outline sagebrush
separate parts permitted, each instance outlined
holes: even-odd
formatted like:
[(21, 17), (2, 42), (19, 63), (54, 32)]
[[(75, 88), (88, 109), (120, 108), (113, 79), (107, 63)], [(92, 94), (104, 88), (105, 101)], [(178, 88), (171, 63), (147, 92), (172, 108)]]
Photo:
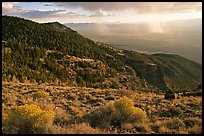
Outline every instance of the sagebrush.
[(6, 122), (6, 124), (5, 133), (9, 133), (26, 134), (43, 134), (48, 133), (49, 129), (50, 126), (52, 125), (54, 117), (54, 112), (50, 111), (42, 110), (39, 106), (32, 104), (24, 104), (26, 105), (19, 106), (14, 110), (10, 112), (10, 113)]

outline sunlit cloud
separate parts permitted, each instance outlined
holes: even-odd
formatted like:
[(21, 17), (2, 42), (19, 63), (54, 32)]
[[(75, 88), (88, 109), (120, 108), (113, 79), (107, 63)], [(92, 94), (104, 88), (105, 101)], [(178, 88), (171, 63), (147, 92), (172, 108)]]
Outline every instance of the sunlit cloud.
[(4, 14), (8, 15), (17, 13), (21, 12), (25, 12), (26, 10), (20, 6), (17, 6), (13, 5), (19, 2), (17, 2), (3, 2), (2, 5), (2, 12), (3, 16)]
[(84, 22), (103, 23), (105, 22), (108, 23), (114, 22), (127, 23), (148, 22), (154, 24), (157, 22), (162, 22), (174, 20), (193, 19), (198, 18), (202, 18), (202, 2), (2, 2), (2, 15), (8, 15), (17, 16), (35, 20), (41, 22), (48, 20), (58, 21), (62, 23), (72, 22), (76, 22), (82, 23)]
[(130, 10), (135, 11), (135, 12), (144, 14), (147, 13), (171, 13), (173, 12), (178, 13), (185, 12), (189, 12), (189, 9), (192, 9), (201, 11), (202, 9), (202, 3), (200, 2), (56, 2), (55, 4), (58, 6), (62, 7), (75, 8), (80, 8), (91, 11), (103, 10), (106, 11), (117, 11)]
[(7, 10), (12, 9), (14, 4), (18, 2), (3, 2), (2, 4), (2, 8), (5, 10)]
[[(4, 15), (8, 15), (17, 16), (30, 19), (34, 19), (39, 20), (43, 19), (44, 20), (49, 18), (55, 20), (55, 19), (63, 17), (74, 18), (85, 16), (84, 14), (78, 14), (71, 11), (69, 11), (65, 9), (60, 8), (50, 9), (52, 10), (42, 9), (30, 10), (18, 5), (14, 5), (18, 3), (19, 2), (6, 2), (2, 3), (2, 14)], [(44, 4), (44, 6), (49, 6), (45, 4)], [(49, 4), (50, 7), (53, 4)]]
[(101, 10), (96, 11), (95, 14), (88, 16), (91, 17), (101, 17), (114, 16), (116, 14), (111, 14), (107, 12), (100, 9)]

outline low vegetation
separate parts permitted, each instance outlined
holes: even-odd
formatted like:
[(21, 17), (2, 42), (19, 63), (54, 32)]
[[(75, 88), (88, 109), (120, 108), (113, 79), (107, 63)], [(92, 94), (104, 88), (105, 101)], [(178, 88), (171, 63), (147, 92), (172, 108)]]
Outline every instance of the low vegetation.
[(122, 129), (124, 128), (125, 129), (127, 125), (134, 127), (134, 124), (140, 123), (145, 121), (146, 119), (146, 113), (142, 109), (134, 107), (134, 102), (130, 99), (126, 97), (113, 101), (105, 105), (95, 109), (90, 113), (89, 113), (84, 117), (89, 123), (92, 127), (96, 127), (109, 129), (112, 127)]
[(49, 95), (47, 92), (40, 90), (38, 91), (33, 93), (33, 99), (46, 99)]
[(42, 110), (39, 106), (31, 104), (32, 105), (26, 104), (22, 106), (18, 106), (15, 110), (11, 111), (9, 115), (8, 114), (8, 118), (6, 121), (5, 127), (4, 129), (5, 133), (22, 134), (44, 134), (49, 133), (49, 130), (53, 123), (54, 115), (54, 113), (55, 112)]
[(100, 43), (84, 37), (75, 31), (57, 22), (41, 24), (21, 18), (9, 16), (2, 16), (2, 80), (5, 81), (48, 83), (62, 85), (86, 87), (90, 87), (104, 89), (112, 88), (113, 89), (122, 89), (122, 88), (134, 90), (138, 89), (140, 86), (147, 87), (153, 86), (156, 87), (162, 91), (167, 87), (173, 90), (182, 92), (188, 89), (192, 90), (202, 82), (202, 66), (196, 63), (177, 55), (169, 54), (159, 54), (149, 55), (127, 50), (118, 49), (106, 44)]
[(77, 32), (57, 22), (40, 24), (32, 21), (21, 18), (8, 16), (2, 16), (2, 131), (6, 134), (57, 134), (76, 133), (85, 134), (89, 133), (98, 134), (122, 134), (126, 133), (131, 134), (189, 134), (202, 133), (202, 72), (202, 66), (196, 63), (177, 55), (167, 54), (159, 54), (149, 55), (127, 50), (119, 49), (114, 48), (106, 44), (96, 42), (84, 37)]
[[(56, 86), (51, 86), (43, 84), (33, 84), (29, 83), (25, 84), (19, 83), (3, 82), (2, 87), (2, 131), (7, 134), (16, 133), (36, 133), (71, 134), (88, 134), (86, 133), (95, 134), (162, 134), (193, 134), (202, 133), (202, 96), (185, 96), (175, 97), (175, 99), (164, 99), (166, 94), (160, 94), (151, 92), (144, 92), (142, 88), (136, 91), (121, 89), (99, 89), (80, 87)], [(40, 99), (41, 94), (46, 94), (44, 98)], [(40, 94), (34, 98), (35, 94)]]

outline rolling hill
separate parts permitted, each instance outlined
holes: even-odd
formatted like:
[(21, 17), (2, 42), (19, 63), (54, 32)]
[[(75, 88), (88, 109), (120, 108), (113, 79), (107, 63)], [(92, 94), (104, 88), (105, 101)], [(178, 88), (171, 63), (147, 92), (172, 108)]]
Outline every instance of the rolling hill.
[(2, 16), (2, 75), (4, 81), (11, 81), (16, 79), (22, 82), (28, 81), (33, 82), (43, 82), (53, 84), (63, 84), (71, 86), (80, 86), (96, 88), (120, 88), (138, 90), (142, 88), (147, 90), (151, 88), (159, 89), (163, 91), (170, 89), (177, 91), (182, 91), (195, 88), (202, 82), (202, 67), (200, 64), (196, 63), (177, 55), (167, 54), (157, 54), (149, 55), (131, 51), (115, 48), (109, 45), (94, 41), (84, 37), (77, 32), (57, 22), (46, 23), (42, 24), (21, 18), (8, 16)]

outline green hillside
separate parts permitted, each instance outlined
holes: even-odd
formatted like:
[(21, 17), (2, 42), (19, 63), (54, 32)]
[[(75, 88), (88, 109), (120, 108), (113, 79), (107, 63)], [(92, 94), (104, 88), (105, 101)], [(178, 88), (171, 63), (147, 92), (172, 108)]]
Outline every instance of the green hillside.
[(82, 86), (100, 88), (116, 88), (123, 87), (133, 89), (140, 86), (140, 79), (135, 76), (130, 76), (132, 71), (128, 72), (124, 70), (129, 68), (120, 59), (114, 59), (114, 55), (117, 54), (111, 47), (106, 45), (97, 43), (80, 35), (76, 32), (56, 22), (52, 23), (41, 24), (31, 21), (15, 17), (2, 16), (2, 33), (3, 61), (3, 80), (11, 81), (14, 76), (21, 81), (25, 80), (40, 82), (61, 82), (73, 86)]
[(177, 55), (170, 55), (162, 54), (148, 55), (126, 50), (117, 49), (105, 44), (93, 41), (84, 37), (77, 32), (57, 22), (42, 24), (16, 17), (2, 16), (2, 75), (4, 81), (11, 81), (15, 79), (19, 80), (21, 82), (27, 81), (36, 82), (42, 82), (60, 84), (65, 84), (71, 86), (81, 86), (99, 88), (122, 88), (135, 90), (142, 88), (149, 88), (151, 85), (160, 89), (164, 90), (168, 88), (181, 91), (186, 89), (195, 88), (202, 82), (202, 67), (198, 64)]
[(199, 86), (197, 85), (202, 82), (202, 67), (201, 65), (197, 63), (187, 59), (178, 55), (170, 54), (154, 54), (152, 55), (155, 62), (159, 64), (159, 65), (163, 71), (164, 76), (164, 80), (168, 83), (168, 86), (176, 88), (178, 88), (181, 90), (185, 90), (191, 88), (195, 89), (196, 88), (195, 85)]

